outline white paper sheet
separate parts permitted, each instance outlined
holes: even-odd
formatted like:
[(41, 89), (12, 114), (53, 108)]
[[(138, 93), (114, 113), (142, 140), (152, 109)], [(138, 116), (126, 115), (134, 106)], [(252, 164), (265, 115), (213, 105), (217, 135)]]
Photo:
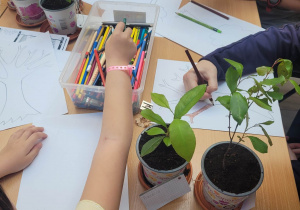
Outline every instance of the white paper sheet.
[[(6, 42), (23, 42), (30, 39), (39, 37), (40, 35), (44, 34), (44, 33), (32, 31), (16, 29), (3, 27), (0, 27), (0, 38), (6, 40)], [(69, 37), (65, 36), (66, 35), (50, 34), (51, 39), (52, 43), (54, 49), (59, 50), (66, 50), (69, 41)]]
[[(181, 96), (185, 94), (185, 91), (182, 77), (188, 70), (192, 68), (191, 64), (187, 62), (164, 60), (159, 59), (157, 63), (156, 75), (152, 92), (157, 93), (164, 94), (169, 102), (171, 108), (173, 111)], [(182, 119), (187, 121), (192, 128), (197, 128), (213, 130), (228, 131), (228, 112), (218, 101), (214, 101), (216, 105), (212, 106), (209, 100), (199, 102), (187, 113), (190, 114), (195, 113), (205, 106), (210, 107), (202, 112), (195, 115), (192, 121), (189, 116), (183, 116)], [(263, 126), (271, 136), (279, 136), (284, 137), (284, 133), (279, 105), (278, 102), (274, 102), (272, 106), (272, 111), (268, 111), (259, 107), (253, 103), (249, 110), (249, 126), (271, 120), (276, 122), (268, 126)], [(153, 111), (161, 116), (165, 121), (170, 123), (172, 121), (173, 117), (172, 113), (166, 109), (160, 107), (153, 102)], [(219, 96), (231, 94), (225, 82), (219, 82), (218, 90), (212, 94), (214, 100)], [(245, 80), (239, 87), (242, 89), (252, 86), (253, 80)], [(260, 127), (256, 127), (249, 130), (247, 133), (258, 134), (264, 135)], [(238, 127), (237, 132), (243, 132), (245, 127), (245, 121)], [(232, 129), (235, 128), (236, 123), (232, 118), (231, 123)], [(262, 80), (262, 77), (257, 77), (258, 82)]]
[(45, 33), (36, 38), (28, 40), (24, 42), (18, 43), (4, 41), (0, 35), (0, 121), (0, 130), (2, 130), (26, 124), (31, 123), (34, 118), (42, 114), (59, 115), (67, 113), (67, 108), (63, 90), (60, 86), (58, 79), (60, 75), (60, 70), (58, 69), (54, 52), (49, 35)]
[[(102, 120), (102, 113), (94, 113), (90, 114), (65, 115), (56, 117), (47, 117), (33, 123), (44, 128), (49, 137), (43, 141), (43, 146), (39, 154), (30, 166), (23, 171), (23, 175), (21, 181), (17, 204), (17, 210), (74, 210), (81, 197), (88, 174), (94, 153), (100, 136)], [(126, 173), (121, 200), (120, 209), (125, 210), (129, 209), (127, 171)]]
[(55, 50), (55, 55), (58, 67), (59, 72), (62, 72), (69, 57), (71, 53), (72, 52), (68, 51)]
[[(177, 11), (166, 8), (165, 9), (167, 16), (160, 21), (156, 28), (156, 32), (165, 37), (191, 50), (204, 56), (218, 48), (225, 46), (241, 39), (251, 34), (264, 30), (264, 29), (226, 14), (231, 19), (227, 20), (192, 3), (188, 3)], [(200, 21), (212, 26), (222, 31), (222, 33), (218, 33), (214, 31), (177, 15), (175, 12), (179, 12)]]

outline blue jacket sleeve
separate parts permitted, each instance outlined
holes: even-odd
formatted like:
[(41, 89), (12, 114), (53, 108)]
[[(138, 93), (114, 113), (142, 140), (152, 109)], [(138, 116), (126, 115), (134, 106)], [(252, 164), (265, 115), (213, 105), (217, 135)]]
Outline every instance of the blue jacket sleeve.
[(275, 60), (279, 58), (289, 59), (293, 62), (294, 68), (300, 70), (300, 31), (299, 26), (291, 25), (287, 25), (282, 28), (271, 27), (264, 31), (246, 37), (236, 42), (224, 47), (218, 49), (204, 57), (202, 59), (211, 61), (217, 68), (218, 72), (218, 80), (225, 80), (225, 73), (229, 65), (223, 58), (227, 58), (243, 64), (244, 68), (243, 74), (246, 75), (255, 72), (257, 67), (262, 66), (272, 66)]

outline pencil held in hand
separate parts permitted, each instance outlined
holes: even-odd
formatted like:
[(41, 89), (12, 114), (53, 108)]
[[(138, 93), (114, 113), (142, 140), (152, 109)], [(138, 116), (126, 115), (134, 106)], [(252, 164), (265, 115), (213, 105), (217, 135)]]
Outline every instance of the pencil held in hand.
[[(206, 80), (205, 82), (204, 80), (200, 74), (190, 54), (188, 50), (185, 50), (185, 54), (186, 53), (189, 60), (191, 64), (192, 65), (195, 72), (197, 76), (198, 81), (198, 85), (205, 84), (207, 84)], [(211, 98), (209, 98), (209, 99), (212, 104), (213, 106), (214, 104), (213, 99)]]

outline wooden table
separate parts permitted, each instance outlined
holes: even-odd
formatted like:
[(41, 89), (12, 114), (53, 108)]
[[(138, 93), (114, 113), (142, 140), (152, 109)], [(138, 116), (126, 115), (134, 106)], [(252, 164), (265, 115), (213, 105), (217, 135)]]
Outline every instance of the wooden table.
[[(262, 161), (265, 171), (265, 177), (263, 183), (257, 192), (256, 197), (256, 205), (255, 209), (300, 209), (297, 191), (287, 149), (285, 138), (277, 137), (272, 138), (274, 144), (269, 150), (269, 154), (258, 154)], [(145, 88), (143, 95), (144, 100), (150, 101), (150, 94), (152, 90), (156, 68), (157, 59), (168, 59), (173, 60), (188, 61), (183, 48), (177, 44), (164, 38), (156, 37), (154, 43), (151, 56), (151, 61), (149, 66)], [(227, 0), (199, 0), (201, 3), (241, 19), (260, 26), (260, 22), (255, 1)], [(134, 124), (133, 138), (128, 160), (129, 193), (130, 205), (130, 209), (146, 209), (139, 198), (140, 194), (146, 190), (139, 184), (137, 172), (138, 160), (135, 151), (135, 145), (137, 137), (143, 129)], [(202, 155), (207, 148), (214, 143), (221, 141), (228, 140), (228, 133), (226, 132), (198, 129), (194, 129), (197, 141), (195, 153), (192, 159), (193, 173), (193, 178), (195, 181), (197, 174), (201, 171), (200, 164)], [(0, 183), (4, 188), (8, 196), (15, 205), (16, 205), (22, 172), (19, 172), (0, 179)], [(201, 209), (194, 197), (193, 188), (194, 190), (194, 180), (190, 185), (193, 191), (163, 207), (163, 209)], [(39, 28), (25, 28), (18, 25), (15, 20), (16, 12), (6, 9), (0, 20), (0, 26), (39, 31)], [(10, 135), (21, 127), (0, 131), (0, 149), (4, 147)], [(95, 112), (90, 110), (76, 109), (65, 91), (69, 114)], [(91, 5), (84, 4), (84, 14), (88, 13)], [(198, 60), (201, 56), (192, 52), (192, 56), (194, 60)], [(67, 50), (71, 50), (75, 42), (71, 42), (68, 46)], [(188, 2), (188, 0), (183, 0), (181, 6)], [(245, 144), (251, 148), (251, 143), (247, 142)], [(134, 118), (139, 117), (137, 114)]]

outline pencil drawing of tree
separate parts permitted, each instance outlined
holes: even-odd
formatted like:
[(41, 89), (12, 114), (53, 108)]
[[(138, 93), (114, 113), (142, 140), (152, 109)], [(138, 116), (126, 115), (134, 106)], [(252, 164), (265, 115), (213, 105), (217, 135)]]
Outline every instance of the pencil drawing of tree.
[(17, 120), (23, 120), (26, 116), (39, 114), (38, 110), (32, 106), (31, 106), (29, 101), (27, 101), (23, 91), (24, 87), (24, 79), (31, 75), (41, 67), (41, 66), (49, 64), (49, 54), (42, 50), (30, 50), (28, 46), (18, 45), (11, 45), (11, 47), (0, 47), (0, 85), (1, 95), (0, 102), (1, 100), (0, 113), (0, 125), (5, 125), (6, 123), (13, 122)]

